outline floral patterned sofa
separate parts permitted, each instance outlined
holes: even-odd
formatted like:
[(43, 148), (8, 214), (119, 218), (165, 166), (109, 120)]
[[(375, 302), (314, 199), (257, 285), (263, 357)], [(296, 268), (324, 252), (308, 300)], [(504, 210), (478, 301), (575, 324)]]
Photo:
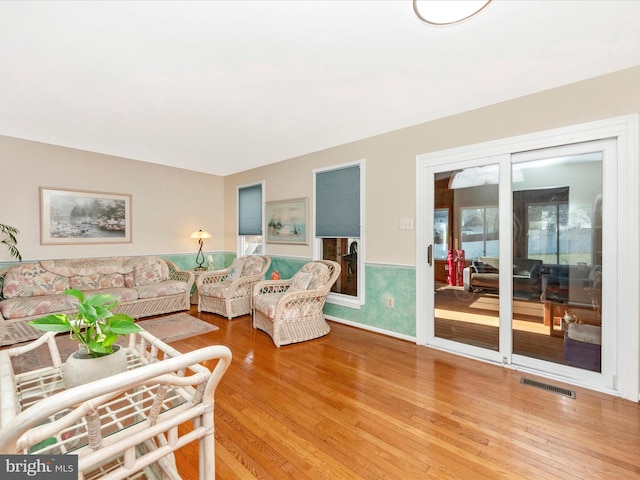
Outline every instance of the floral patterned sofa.
[(190, 309), (190, 295), (195, 277), (193, 272), (182, 271), (172, 262), (155, 257), (103, 257), (97, 258), (46, 260), (34, 263), (24, 263), (0, 271), (3, 280), (0, 304), (0, 336), (4, 345), (30, 340), (39, 337), (43, 333), (27, 324), (32, 320), (51, 313), (73, 313), (77, 307), (77, 299), (63, 293), (67, 289), (78, 289), (88, 294), (103, 293), (113, 295), (120, 302), (112, 311), (127, 314), (136, 318)]

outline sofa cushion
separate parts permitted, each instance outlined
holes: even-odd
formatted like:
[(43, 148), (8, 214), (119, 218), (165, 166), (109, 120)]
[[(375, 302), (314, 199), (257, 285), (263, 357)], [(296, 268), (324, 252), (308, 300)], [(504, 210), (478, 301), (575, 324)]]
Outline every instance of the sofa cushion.
[(69, 278), (69, 284), (70, 288), (81, 290), (92, 290), (108, 288), (120, 288), (124, 287), (124, 275), (119, 273), (105, 274), (95, 273), (97, 274), (85, 275), (76, 275)]
[(138, 291), (134, 288), (119, 287), (121, 288), (114, 288), (92, 289), (84, 291), (85, 296), (100, 294), (112, 295), (116, 299), (118, 303), (133, 301), (138, 299)]
[[(275, 318), (277, 305), (286, 293), (272, 293), (268, 294), (262, 294), (254, 296), (254, 309), (262, 313), (266, 316), (271, 319)], [(280, 318), (285, 321), (298, 319), (312, 314), (317, 307), (317, 303), (313, 301), (295, 302), (286, 304)]]
[(62, 276), (71, 277), (78, 275), (125, 273), (132, 271), (134, 262), (136, 261), (136, 257), (101, 257), (97, 258), (83, 258), (46, 260), (40, 261), (40, 265), (48, 271)]
[(485, 273), (492, 274), (499, 274), (499, 269), (490, 264), (486, 263), (482, 261), (472, 261), (472, 265), (476, 273), (485, 274)]
[(313, 273), (309, 272), (297, 272), (291, 280), (291, 284), (287, 290), (287, 292), (292, 292), (308, 290), (307, 289), (313, 277)]
[(124, 286), (128, 288), (132, 288), (136, 286), (134, 273), (132, 268), (132, 271), (123, 274), (124, 282)]
[(499, 273), (499, 257), (478, 257), (478, 261), (483, 264), (485, 269), (483, 273)]
[(471, 266), (474, 273), (484, 273), (484, 263), (476, 260), (473, 260), (472, 262), (472, 266)]
[(306, 264), (301, 268), (300, 272), (308, 272), (312, 273), (312, 277), (308, 285), (307, 290), (313, 290), (321, 288), (324, 288), (327, 284), (331, 276), (328, 266), (322, 263), (311, 262)]
[(136, 286), (149, 285), (165, 281), (169, 279), (169, 272), (168, 265), (163, 261), (159, 259), (151, 257), (139, 263), (135, 264), (133, 271), (135, 284)]
[(13, 319), (34, 316), (43, 316), (52, 313), (71, 311), (77, 308), (78, 302), (76, 298), (65, 294), (57, 294), (55, 295), (44, 295), (29, 297), (18, 297), (3, 300), (0, 304), (0, 312), (4, 319)]
[(245, 256), (244, 259), (244, 263), (242, 269), (242, 276), (252, 276), (257, 275), (261, 273), (263, 268), (264, 262), (263, 258), (259, 256)]
[(174, 280), (168, 280), (157, 283), (153, 283), (145, 285), (139, 285), (134, 288), (138, 293), (138, 298), (142, 299), (159, 297), (169, 295), (174, 295), (188, 292), (187, 291), (187, 286), (185, 282)]
[(275, 316), (275, 312), (277, 305), (280, 300), (284, 295), (284, 293), (271, 293), (269, 294), (264, 294), (256, 295), (253, 300), (254, 302), (254, 308), (262, 313), (269, 318), (273, 319)]
[(69, 281), (67, 277), (60, 276), (50, 272), (45, 269), (38, 263), (20, 265), (12, 268), (6, 273), (3, 288), (3, 298), (7, 299), (11, 298), (40, 296), (60, 294), (69, 288)]
[(227, 293), (232, 282), (227, 279), (221, 282), (210, 283), (204, 284), (199, 287), (199, 294), (203, 296), (221, 298), (227, 298)]

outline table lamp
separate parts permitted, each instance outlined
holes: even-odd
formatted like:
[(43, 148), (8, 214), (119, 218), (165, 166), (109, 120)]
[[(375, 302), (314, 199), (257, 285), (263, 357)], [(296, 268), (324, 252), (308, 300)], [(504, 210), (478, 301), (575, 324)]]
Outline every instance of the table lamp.
[(206, 269), (203, 266), (204, 260), (205, 260), (202, 248), (203, 248), (203, 239), (207, 238), (211, 238), (210, 234), (201, 229), (196, 231), (191, 234), (189, 238), (198, 239), (199, 244), (199, 248), (198, 253), (196, 257), (196, 261), (198, 265), (195, 269), (197, 271), (202, 271)]

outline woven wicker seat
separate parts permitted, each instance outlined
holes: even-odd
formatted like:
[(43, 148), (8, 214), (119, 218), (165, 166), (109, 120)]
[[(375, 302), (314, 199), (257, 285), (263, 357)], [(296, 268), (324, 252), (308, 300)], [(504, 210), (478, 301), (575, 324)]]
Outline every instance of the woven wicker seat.
[(199, 297), (198, 306), (198, 312), (209, 312), (224, 316), (230, 320), (236, 317), (251, 313), (252, 288), (255, 283), (264, 279), (272, 261), (269, 257), (257, 255), (249, 255), (237, 258), (228, 268), (204, 273), (198, 276), (196, 283)]
[(323, 336), (330, 332), (330, 328), (323, 315), (323, 309), (328, 293), (340, 274), (341, 268), (337, 262), (323, 260), (318, 260), (305, 264), (290, 280), (267, 280), (256, 283), (253, 289), (253, 326), (269, 334), (277, 347), (288, 344), (305, 341)]
[[(48, 332), (32, 343), (0, 351), (0, 454), (22, 454), (26, 463), (29, 454), (49, 456), (68, 454), (78, 457), (78, 479), (106, 479), (145, 478), (180, 479), (174, 452), (184, 447), (197, 453), (196, 474), (191, 467), (184, 478), (206, 480), (215, 479), (214, 398), (216, 389), (231, 360), (231, 352), (226, 346), (216, 345), (202, 348), (183, 354), (145, 331), (130, 335), (126, 352), (128, 371), (72, 388), (64, 388), (62, 366), (54, 332)], [(16, 374), (10, 359), (41, 347), (48, 347), (52, 365)]]

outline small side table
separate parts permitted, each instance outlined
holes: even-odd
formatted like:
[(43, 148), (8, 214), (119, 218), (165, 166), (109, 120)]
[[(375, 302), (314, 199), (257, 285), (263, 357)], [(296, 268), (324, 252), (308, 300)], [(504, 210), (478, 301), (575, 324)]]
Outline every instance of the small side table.
[[(193, 305), (197, 305), (199, 301), (199, 296), (197, 286), (194, 281), (194, 290), (190, 298), (190, 303)], [(208, 272), (207, 271), (207, 270), (194, 270), (193, 272), (195, 275), (196, 283), (198, 278), (201, 274)]]

